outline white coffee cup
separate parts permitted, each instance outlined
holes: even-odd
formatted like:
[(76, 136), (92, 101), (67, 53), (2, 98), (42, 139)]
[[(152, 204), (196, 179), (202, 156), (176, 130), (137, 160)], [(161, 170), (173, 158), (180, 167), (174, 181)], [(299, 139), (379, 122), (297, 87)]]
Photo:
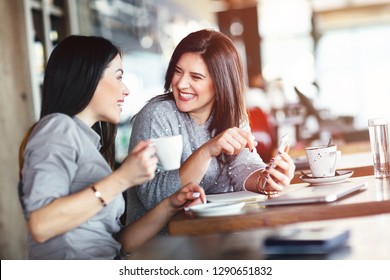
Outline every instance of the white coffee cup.
[(182, 135), (174, 135), (176, 136), (171, 136), (156, 138), (151, 139), (151, 140), (157, 151), (156, 153), (159, 160), (164, 170), (171, 170), (178, 169), (181, 164), (181, 158), (183, 147), (183, 140)]
[(309, 147), (305, 148), (306, 155), (307, 157), (311, 172), (313, 177), (330, 177), (335, 176), (336, 168), (341, 156), (341, 151), (338, 151), (336, 145), (323, 145), (321, 146), (317, 146)]

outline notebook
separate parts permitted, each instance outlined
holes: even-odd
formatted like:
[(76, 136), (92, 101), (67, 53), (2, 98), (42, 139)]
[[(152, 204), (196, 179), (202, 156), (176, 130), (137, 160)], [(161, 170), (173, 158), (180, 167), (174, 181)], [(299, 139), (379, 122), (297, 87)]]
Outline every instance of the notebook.
[(298, 189), (295, 191), (290, 191), (289, 193), (265, 200), (258, 203), (261, 205), (281, 205), (294, 204), (317, 203), (326, 203), (333, 202), (358, 191), (366, 188), (366, 182), (354, 182), (349, 181), (349, 182), (329, 184), (326, 185), (310, 186)]

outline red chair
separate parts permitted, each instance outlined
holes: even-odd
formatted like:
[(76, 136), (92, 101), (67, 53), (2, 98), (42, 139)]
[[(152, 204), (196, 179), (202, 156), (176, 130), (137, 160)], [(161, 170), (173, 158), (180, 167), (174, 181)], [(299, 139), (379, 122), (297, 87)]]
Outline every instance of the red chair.
[(271, 158), (273, 157), (273, 153), (276, 147), (276, 139), (275, 130), (272, 124), (269, 119), (268, 115), (258, 107), (254, 107), (249, 109), (249, 118), (251, 130), (258, 144), (256, 148), (259, 155), (260, 155), (264, 162), (268, 163)]

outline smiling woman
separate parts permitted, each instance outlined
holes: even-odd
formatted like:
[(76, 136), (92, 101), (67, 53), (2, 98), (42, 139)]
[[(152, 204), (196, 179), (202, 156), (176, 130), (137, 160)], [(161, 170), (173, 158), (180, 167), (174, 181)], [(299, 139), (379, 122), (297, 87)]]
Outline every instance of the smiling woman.
[(181, 112), (188, 112), (191, 117), (195, 120), (198, 125), (205, 123), (209, 117), (211, 111), (214, 104), (215, 94), (213, 81), (207, 66), (203, 60), (201, 55), (196, 53), (184, 53), (176, 66), (172, 80), (172, 90), (176, 101), (176, 105)]
[(264, 192), (274, 190), (279, 191), (288, 185), (294, 174), (295, 166), (285, 150), (281, 152), (281, 157), (274, 160), (275, 165), (267, 167), (258, 154), (254, 152), (256, 143), (250, 129), (245, 101), (243, 69), (240, 56), (231, 39), (222, 33), (214, 30), (204, 29), (189, 34), (178, 44), (173, 53), (165, 77), (165, 93), (150, 100), (135, 117), (129, 148), (132, 149), (137, 142), (146, 139), (180, 134), (183, 135), (183, 149), (180, 168), (167, 171), (160, 163), (153, 179), (128, 192), (128, 205), (136, 205), (136, 211), (127, 214), (129, 224), (145, 214), (148, 209), (153, 209), (157, 203), (189, 182), (199, 183), (208, 194), (246, 190), (258, 192), (257, 186), (266, 182)]
[(19, 194), (29, 231), (28, 245), (30, 259), (110, 259), (119, 258), (136, 248), (154, 236), (176, 212), (195, 200), (195, 202), (205, 201), (204, 190), (197, 185), (189, 184), (162, 202), (135, 225), (124, 227), (119, 223), (125, 208), (122, 193), (133, 186), (143, 183), (153, 178), (157, 163), (156, 150), (149, 141), (141, 141), (135, 145), (118, 169), (114, 171), (110, 165), (114, 163), (114, 138), (124, 98), (128, 95), (128, 89), (122, 81), (123, 70), (120, 50), (109, 41), (101, 37), (69, 36), (60, 42), (50, 56), (45, 72), (42, 100), (42, 108), (40, 120), (27, 132), (20, 149), (20, 171)]
[(84, 119), (88, 125), (93, 126), (98, 121), (104, 121), (110, 123), (118, 124), (120, 119), (119, 115), (122, 110), (121, 106), (123, 105), (124, 99), (129, 93), (128, 89), (122, 82), (123, 70), (121, 56), (118, 54), (108, 65), (103, 74), (96, 88), (95, 93), (90, 102), (84, 110), (78, 114), (78, 117)]

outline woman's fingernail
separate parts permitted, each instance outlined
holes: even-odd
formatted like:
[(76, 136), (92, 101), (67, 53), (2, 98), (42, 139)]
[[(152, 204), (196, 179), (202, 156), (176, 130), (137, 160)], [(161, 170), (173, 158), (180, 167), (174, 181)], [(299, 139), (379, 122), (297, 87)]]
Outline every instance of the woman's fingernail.
[(193, 198), (199, 198), (200, 197), (200, 193), (198, 192), (193, 192), (192, 195)]
[(186, 211), (189, 211), (189, 207), (184, 207), (185, 212)]

